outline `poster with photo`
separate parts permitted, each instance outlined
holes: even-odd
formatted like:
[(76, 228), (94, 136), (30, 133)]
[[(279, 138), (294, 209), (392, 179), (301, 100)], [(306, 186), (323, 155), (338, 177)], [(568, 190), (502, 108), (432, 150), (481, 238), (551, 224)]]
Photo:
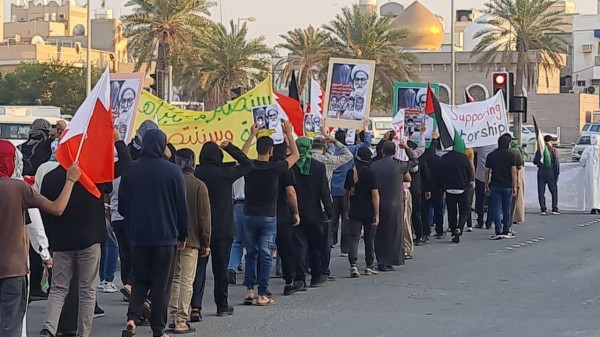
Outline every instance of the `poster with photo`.
[(308, 113), (304, 115), (304, 136), (310, 138), (315, 138), (321, 135), (322, 117), (320, 113)]
[(130, 74), (111, 74), (110, 85), (111, 110), (113, 118), (113, 122), (120, 134), (122, 139), (127, 143), (133, 138), (133, 125), (140, 96), (143, 84), (144, 74), (140, 73), (132, 73)]
[(331, 58), (329, 62), (327, 88), (324, 101), (324, 107), (326, 122), (326, 126), (362, 130), (364, 126), (363, 120), (369, 117), (374, 78), (375, 66), (375, 61), (367, 60)]
[[(403, 82), (396, 82), (394, 85), (393, 110), (394, 116), (400, 113), (404, 116), (403, 133), (406, 139), (418, 143), (420, 139), (420, 128), (422, 123), (426, 122), (427, 130), (425, 136), (426, 141), (431, 141), (432, 133), (434, 126), (434, 120), (426, 115), (425, 110), (427, 95), (427, 83)], [(437, 95), (439, 91), (439, 84), (430, 84), (433, 91)]]
[(281, 117), (279, 106), (276, 104), (256, 107), (252, 109), (254, 122), (259, 128), (258, 137), (267, 136), (272, 138), (275, 144), (280, 144), (284, 142), (283, 123), (284, 118)]

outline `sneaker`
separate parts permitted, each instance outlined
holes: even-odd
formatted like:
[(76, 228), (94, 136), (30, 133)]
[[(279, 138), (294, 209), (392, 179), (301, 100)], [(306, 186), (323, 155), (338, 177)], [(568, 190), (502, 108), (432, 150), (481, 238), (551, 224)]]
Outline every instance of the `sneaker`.
[(553, 210), (551, 214), (554, 215), (561, 215), (561, 213), (557, 210)]
[(367, 276), (371, 276), (379, 274), (377, 273), (379, 272), (375, 270), (375, 268), (371, 266), (372, 267), (367, 267), (364, 274)]
[(347, 253), (342, 253), (341, 252), (340, 257), (347, 257), (350, 255)]
[(45, 329), (44, 329), (40, 332), (39, 336), (42, 337), (54, 337), (54, 336), (49, 330)]
[(217, 316), (220, 317), (224, 317), (233, 315), (234, 309), (232, 306), (226, 306), (228, 307), (218, 308), (217, 311)]
[(100, 281), (97, 287), (97, 291), (104, 291), (105, 286), (106, 282), (104, 281)]
[(512, 239), (516, 237), (516, 235), (512, 232), (509, 231), (508, 233), (501, 235), (504, 237), (502, 238), (508, 239)]
[(473, 227), (467, 227), (466, 230), (466, 232), (473, 232)]
[(105, 311), (98, 306), (98, 304), (95, 305), (95, 306), (93, 318), (97, 318), (105, 316)]
[(541, 211), (541, 215), (544, 216), (548, 215), (546, 211)]
[(112, 282), (105, 282), (104, 286), (103, 293), (114, 293), (119, 292), (119, 288)]
[(297, 292), (302, 291), (306, 291), (306, 283), (303, 281), (294, 281), (292, 284), (284, 286), (284, 290), (283, 295), (285, 296), (289, 296)]
[(228, 270), (228, 283), (231, 285), (236, 285), (236, 272), (237, 271), (229, 269), (231, 270)]
[(500, 234), (499, 234), (492, 236), (492, 238), (490, 239), (495, 240), (500, 240), (504, 238), (504, 236)]
[(203, 317), (202, 317), (200, 309), (192, 309), (190, 316), (190, 321), (194, 323), (201, 322)]
[(323, 286), (327, 281), (328, 279), (327, 275), (322, 275), (316, 278), (311, 278), (311, 280), (310, 287), (314, 288)]
[(350, 274), (351, 278), (358, 278), (360, 275), (359, 271), (356, 265), (352, 265), (350, 269)]

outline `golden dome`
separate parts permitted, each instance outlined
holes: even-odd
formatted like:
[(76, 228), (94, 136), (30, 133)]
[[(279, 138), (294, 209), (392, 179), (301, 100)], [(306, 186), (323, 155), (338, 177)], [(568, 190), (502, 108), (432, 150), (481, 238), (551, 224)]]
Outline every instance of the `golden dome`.
[(441, 49), (444, 37), (444, 28), (442, 22), (430, 11), (416, 0), (400, 15), (394, 19), (393, 24), (396, 28), (404, 29), (408, 32), (406, 41), (408, 49), (431, 50), (437, 50)]

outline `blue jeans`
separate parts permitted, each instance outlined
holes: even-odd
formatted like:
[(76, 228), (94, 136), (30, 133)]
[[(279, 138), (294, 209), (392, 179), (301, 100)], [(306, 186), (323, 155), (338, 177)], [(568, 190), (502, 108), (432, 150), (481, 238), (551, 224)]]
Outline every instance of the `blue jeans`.
[[(100, 273), (100, 281), (113, 282), (116, 269), (119, 252), (118, 247), (111, 239), (107, 239), (105, 243), (101, 245), (102, 250), (101, 250)], [(127, 280), (123, 280), (124, 284)]]
[[(258, 294), (265, 297), (268, 288), (272, 263), (272, 255), (275, 249), (276, 225), (276, 217), (247, 216), (244, 228), (245, 230), (246, 262), (244, 284), (248, 289), (254, 289), (254, 286), (258, 283)], [(258, 281), (257, 283), (257, 260), (258, 262)]]
[(244, 214), (244, 203), (238, 203), (234, 205), (234, 210), (235, 234), (233, 242), (230, 253), (230, 257), (228, 267), (229, 270), (237, 271), (238, 267), (240, 266), (244, 248), (244, 239), (245, 235), (244, 230), (244, 225), (246, 221), (246, 217)]
[[(504, 234), (508, 234), (509, 230), (509, 221), (511, 217), (512, 189), (512, 188), (490, 187), (489, 208), (489, 214), (495, 226), (495, 232), (497, 235)], [(502, 222), (501, 219), (501, 213), (502, 215)]]

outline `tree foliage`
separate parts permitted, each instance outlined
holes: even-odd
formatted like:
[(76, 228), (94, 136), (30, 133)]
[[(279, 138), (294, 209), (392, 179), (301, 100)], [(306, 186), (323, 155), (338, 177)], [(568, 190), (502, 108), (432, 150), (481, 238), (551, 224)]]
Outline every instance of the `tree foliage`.
[[(564, 33), (562, 29), (566, 24), (560, 16), (560, 12), (551, 10), (558, 0), (494, 0), (485, 4), (486, 12), (490, 17), (481, 23), (488, 26), (476, 33), (474, 38), (481, 38), (472, 52), (473, 56), (478, 56), (478, 62), (483, 65), (494, 64), (498, 57), (508, 68), (515, 60), (517, 64), (516, 77), (516, 93), (520, 95), (524, 85), (529, 90), (534, 84), (537, 72), (536, 65), (530, 58), (530, 52), (535, 51), (539, 52), (539, 64), (546, 73), (546, 77), (548, 81), (548, 71), (561, 68), (564, 62), (567, 45), (558, 35)], [(515, 53), (518, 59), (514, 60)]]
[[(85, 99), (85, 68), (77, 67), (67, 63), (53, 61), (46, 63), (24, 63), (20, 65), (12, 72), (5, 74), (0, 80), (0, 105), (53, 105), (62, 108), (63, 114), (73, 114)], [(94, 83), (99, 77), (99, 72), (95, 71), (92, 79)]]

